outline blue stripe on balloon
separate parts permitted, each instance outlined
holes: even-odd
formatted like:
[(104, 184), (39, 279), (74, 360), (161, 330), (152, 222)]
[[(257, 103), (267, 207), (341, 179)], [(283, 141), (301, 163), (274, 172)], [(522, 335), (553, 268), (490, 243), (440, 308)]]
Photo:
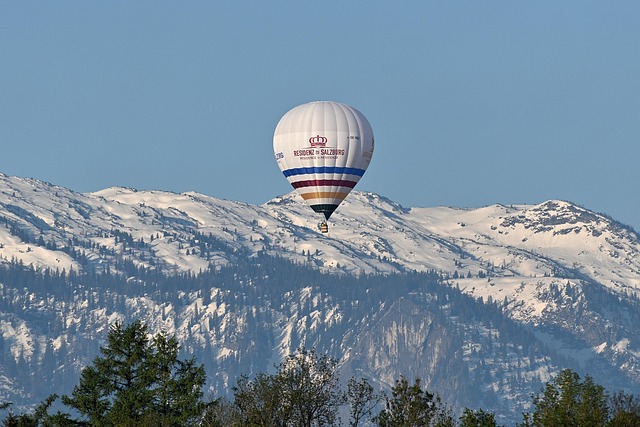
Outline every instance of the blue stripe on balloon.
[(331, 174), (347, 174), (361, 176), (366, 172), (362, 169), (343, 167), (303, 167), (301, 168), (296, 168), (285, 170), (283, 172), (284, 176), (287, 177), (295, 175), (322, 173)]

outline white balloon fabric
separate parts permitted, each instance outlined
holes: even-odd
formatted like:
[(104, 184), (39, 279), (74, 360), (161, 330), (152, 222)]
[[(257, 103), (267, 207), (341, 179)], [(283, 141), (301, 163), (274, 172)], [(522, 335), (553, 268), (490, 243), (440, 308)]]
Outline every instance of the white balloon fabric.
[(364, 115), (354, 108), (341, 103), (330, 101), (318, 101), (297, 106), (286, 113), (276, 126), (273, 142), (275, 158), (282, 172), (289, 182), (315, 212), (322, 213), (327, 220), (361, 178), (369, 165), (374, 151), (374, 137), (372, 129)]

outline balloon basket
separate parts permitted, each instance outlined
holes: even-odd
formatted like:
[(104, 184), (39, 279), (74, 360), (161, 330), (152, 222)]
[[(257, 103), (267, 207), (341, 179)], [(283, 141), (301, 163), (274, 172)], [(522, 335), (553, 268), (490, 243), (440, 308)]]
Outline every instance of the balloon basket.
[(319, 229), (321, 233), (325, 234), (328, 233), (328, 226), (327, 222), (323, 221), (318, 224), (318, 229)]

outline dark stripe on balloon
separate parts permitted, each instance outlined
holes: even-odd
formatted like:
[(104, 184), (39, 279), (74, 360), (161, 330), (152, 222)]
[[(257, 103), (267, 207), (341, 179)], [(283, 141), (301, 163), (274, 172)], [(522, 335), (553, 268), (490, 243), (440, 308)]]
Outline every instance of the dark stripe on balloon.
[(339, 180), (306, 180), (304, 181), (298, 181), (290, 184), (295, 188), (310, 187), (319, 186), (336, 186), (353, 188), (357, 183), (353, 181)]
[(362, 169), (343, 167), (303, 167), (301, 168), (296, 168), (285, 170), (283, 172), (284, 176), (287, 177), (295, 175), (310, 174), (320, 173), (335, 174), (347, 174), (361, 176), (366, 172)]
[(325, 218), (328, 220), (333, 212), (337, 209), (338, 205), (330, 204), (320, 204), (316, 205), (311, 205), (311, 207), (316, 213), (320, 213), (324, 214)]

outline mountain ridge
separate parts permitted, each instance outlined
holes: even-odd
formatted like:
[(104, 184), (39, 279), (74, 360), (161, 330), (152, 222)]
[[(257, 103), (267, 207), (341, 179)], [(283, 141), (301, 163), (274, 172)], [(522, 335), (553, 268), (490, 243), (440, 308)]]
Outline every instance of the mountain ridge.
[[(254, 326), (270, 338), (252, 335), (243, 342), (215, 320), (218, 313), (234, 324), (242, 325), (245, 311), (261, 313), (259, 292), (245, 306), (237, 302), (241, 295), (254, 292), (248, 283), (267, 283), (260, 277), (247, 278), (230, 288), (213, 283), (208, 292), (176, 289), (171, 304), (155, 294), (147, 296), (135, 294), (122, 301), (93, 309), (95, 319), (77, 323), (68, 319), (83, 318), (81, 298), (67, 306), (61, 301), (48, 312), (44, 302), (38, 314), (62, 323), (56, 336), (38, 328), (19, 311), (0, 311), (5, 352), (19, 363), (51, 345), (53, 354), (66, 346), (81, 345), (65, 331), (72, 326), (92, 338), (106, 323), (138, 313), (149, 320), (158, 315), (171, 318), (161, 323), (187, 341), (186, 347), (216, 353), (215, 362), (230, 369), (226, 357), (243, 367), (247, 358), (254, 360), (256, 345), (277, 359), (307, 340), (322, 345), (348, 367), (391, 383), (400, 366), (416, 366), (429, 385), (446, 385), (448, 380), (433, 367), (464, 371), (454, 381), (495, 397), (491, 402), (509, 401), (519, 408), (528, 392), (526, 379), (537, 385), (565, 363), (589, 372), (597, 370), (614, 385), (635, 390), (640, 386), (640, 335), (636, 330), (640, 289), (640, 239), (636, 231), (608, 217), (566, 201), (552, 200), (535, 205), (491, 205), (480, 208), (406, 207), (378, 194), (354, 191), (333, 215), (328, 236), (315, 229), (318, 219), (295, 193), (278, 196), (260, 205), (225, 200), (193, 192), (182, 193), (114, 187), (90, 193), (80, 193), (35, 179), (0, 175), (0, 266), (30, 265), (37, 271), (121, 274), (131, 286), (145, 283), (145, 271), (158, 271), (170, 276), (216, 271), (266, 256), (280, 257), (304, 268), (344, 278), (381, 275), (401, 288), (399, 280), (410, 280), (411, 273), (436, 274), (439, 285), (459, 293), (479, 302), (480, 318), (496, 308), (509, 321), (530, 331), (535, 354), (510, 334), (510, 327), (458, 322), (436, 289), (428, 292), (418, 286), (413, 294), (397, 295), (382, 290), (381, 303), (362, 312), (312, 283), (325, 280), (317, 276), (308, 283), (292, 284), (286, 302), (274, 294), (269, 301), (271, 324)], [(17, 302), (25, 297), (10, 283), (2, 283), (0, 289)], [(335, 304), (302, 303), (304, 289)], [(510, 388), (495, 379), (500, 371), (509, 373)], [(119, 301), (116, 291), (106, 291), (100, 301)], [(473, 404), (469, 396), (448, 396), (460, 404)], [(76, 354), (75, 370), (93, 353)], [(231, 386), (233, 371), (215, 384)], [(404, 310), (421, 314), (400, 320)], [(389, 350), (403, 341), (404, 353)], [(235, 305), (240, 312), (231, 315), (225, 306)], [(354, 300), (367, 299), (355, 289)], [(78, 295), (90, 295), (80, 286)], [(505, 354), (494, 355), (500, 345)], [(440, 333), (423, 333), (433, 327)], [(272, 272), (283, 283), (289, 280)], [(516, 390), (510, 398), (505, 390)]]

